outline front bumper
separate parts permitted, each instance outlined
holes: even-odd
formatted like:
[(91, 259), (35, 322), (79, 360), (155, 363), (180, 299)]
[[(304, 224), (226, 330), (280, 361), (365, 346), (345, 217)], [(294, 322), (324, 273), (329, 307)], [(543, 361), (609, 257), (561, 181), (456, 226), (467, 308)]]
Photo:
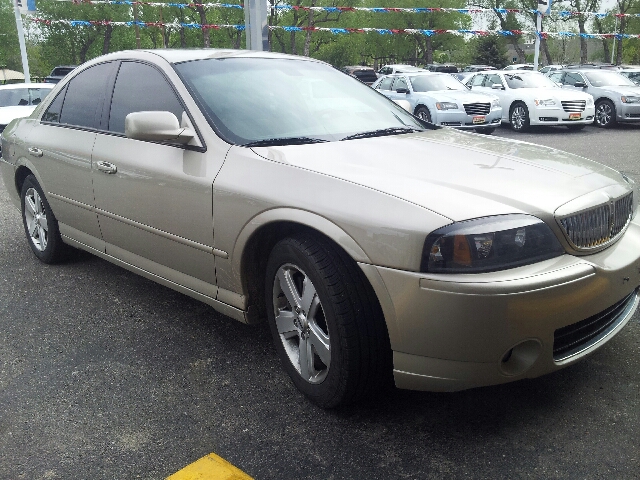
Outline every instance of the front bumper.
[(499, 127), (501, 123), (502, 111), (502, 107), (492, 108), (489, 114), (485, 115), (470, 115), (461, 110), (448, 110), (436, 111), (434, 122), (436, 125), (447, 126), (459, 129), (494, 128)]
[[(561, 106), (549, 107), (532, 107), (530, 113), (530, 125), (560, 125), (585, 124), (589, 124), (593, 123), (595, 112), (595, 108), (592, 104), (591, 106), (586, 106), (584, 111), (578, 112), (566, 112)], [(579, 114), (580, 118), (574, 118)]]
[(617, 107), (616, 112), (616, 118), (618, 122), (640, 122), (640, 103), (636, 103), (628, 104), (620, 102), (620, 106)]
[[(401, 271), (368, 265), (361, 265), (377, 293), (386, 318), (394, 357), (394, 377), (398, 388), (437, 391), (453, 391), (535, 377), (554, 371), (576, 362), (599, 348), (621, 330), (637, 308), (640, 279), (640, 224), (632, 223), (625, 234), (616, 244), (597, 254), (581, 257), (566, 255), (536, 264), (503, 271), (482, 274), (440, 275)], [(618, 302), (620, 306), (602, 334), (576, 345), (567, 352), (554, 354), (554, 343), (564, 331), (558, 330), (596, 316)]]

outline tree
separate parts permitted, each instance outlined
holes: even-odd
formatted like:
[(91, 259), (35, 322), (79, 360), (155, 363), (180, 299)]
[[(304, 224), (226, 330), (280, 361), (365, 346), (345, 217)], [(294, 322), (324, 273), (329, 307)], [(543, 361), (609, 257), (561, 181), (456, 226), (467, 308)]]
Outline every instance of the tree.
[(475, 51), (473, 55), (472, 62), (476, 64), (487, 65), (493, 66), (497, 68), (502, 68), (506, 66), (508, 62), (507, 58), (507, 54), (503, 38), (492, 35), (476, 38), (475, 41)]
[(18, 71), (22, 71), (21, 60), (16, 23), (13, 4), (11, 0), (0, 0), (0, 65)]

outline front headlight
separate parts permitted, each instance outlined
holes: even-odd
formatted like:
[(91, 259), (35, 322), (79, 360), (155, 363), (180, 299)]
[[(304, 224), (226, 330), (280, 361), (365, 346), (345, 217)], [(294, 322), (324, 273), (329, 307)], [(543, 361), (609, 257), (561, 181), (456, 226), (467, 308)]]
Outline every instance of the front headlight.
[(436, 108), (439, 110), (457, 110), (459, 106), (455, 103), (451, 102), (439, 102), (437, 103), (436, 104)]
[(638, 96), (622, 96), (620, 100), (624, 103), (640, 103), (640, 97)]
[(492, 109), (500, 107), (500, 103), (499, 98), (496, 98), (492, 100), (491, 107)]
[(552, 106), (556, 105), (556, 104), (555, 100), (551, 99), (535, 99), (534, 102), (536, 106)]
[(530, 264), (562, 255), (564, 250), (549, 226), (536, 217), (523, 214), (512, 214), (486, 217), (454, 223), (439, 229), (429, 234), (425, 241), (421, 265), (421, 272), (438, 273), (478, 273), (502, 270)]

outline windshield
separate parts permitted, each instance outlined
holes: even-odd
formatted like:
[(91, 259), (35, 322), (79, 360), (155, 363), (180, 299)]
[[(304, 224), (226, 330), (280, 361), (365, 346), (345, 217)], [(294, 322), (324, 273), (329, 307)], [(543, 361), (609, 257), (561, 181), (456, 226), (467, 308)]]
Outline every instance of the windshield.
[(371, 88), (329, 66), (312, 61), (276, 58), (226, 58), (193, 61), (176, 64), (175, 68), (190, 89), (216, 131), (229, 142), (242, 145), (272, 139), (305, 139), (329, 141), (340, 140), (358, 133), (402, 127), (424, 129), (423, 125), (409, 113)]
[(528, 73), (519, 72), (515, 73), (503, 74), (509, 87), (513, 89), (524, 88), (558, 88), (558, 86), (550, 79), (542, 74), (536, 72)]
[(0, 90), (0, 107), (19, 106), (31, 106), (39, 104), (50, 91), (52, 89), (40, 88), (13, 88), (9, 89), (4, 89)]
[(414, 92), (423, 92), (449, 90), (468, 90), (459, 80), (448, 74), (441, 75), (435, 74), (430, 75), (423, 75), (410, 77), (410, 79)]
[(588, 80), (594, 87), (611, 86), (636, 86), (633, 82), (627, 78), (615, 72), (607, 71), (594, 71), (584, 73)]

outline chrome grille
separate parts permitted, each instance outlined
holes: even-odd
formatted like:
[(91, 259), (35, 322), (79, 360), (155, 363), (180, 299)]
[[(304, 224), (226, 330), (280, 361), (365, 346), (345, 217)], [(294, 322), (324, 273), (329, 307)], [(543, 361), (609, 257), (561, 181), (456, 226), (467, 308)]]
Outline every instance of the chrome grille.
[(470, 104), (463, 104), (465, 111), (468, 115), (489, 115), (491, 107), (490, 103), (472, 103)]
[(577, 249), (591, 249), (599, 247), (613, 241), (624, 229), (630, 221), (633, 211), (633, 194), (632, 192), (616, 200), (558, 220), (569, 242)]
[(562, 101), (561, 103), (565, 112), (581, 112), (585, 110), (586, 102), (585, 100), (577, 100), (573, 101)]

